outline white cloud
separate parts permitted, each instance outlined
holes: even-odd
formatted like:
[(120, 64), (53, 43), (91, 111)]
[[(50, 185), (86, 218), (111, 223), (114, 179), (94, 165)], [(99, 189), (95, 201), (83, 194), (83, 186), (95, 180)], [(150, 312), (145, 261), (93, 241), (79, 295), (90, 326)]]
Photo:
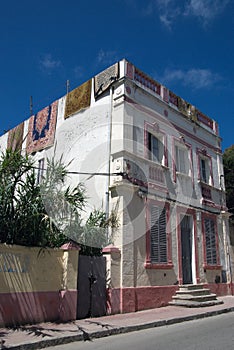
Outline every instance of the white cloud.
[(41, 59), (40, 63), (42, 68), (45, 70), (51, 71), (55, 69), (60, 67), (61, 65), (61, 61), (57, 60), (55, 60), (53, 59), (51, 54), (47, 54)]
[(77, 78), (81, 78), (84, 74), (84, 70), (82, 66), (77, 66), (73, 69), (75, 77)]
[(193, 16), (197, 17), (201, 19), (206, 23), (213, 19), (223, 11), (230, 1), (231, 0), (189, 0), (186, 6), (185, 15), (186, 16)]
[(159, 14), (160, 21), (169, 29), (171, 29), (172, 25), (175, 20), (181, 13), (181, 9), (178, 5), (178, 1), (172, 0), (155, 0), (154, 3)]
[[(222, 12), (231, 1), (232, 0), (179, 0), (151, 0), (149, 1), (145, 1), (144, 6), (140, 11), (143, 16), (158, 16), (162, 24), (166, 26), (169, 29), (171, 29), (176, 20), (180, 19), (183, 17), (189, 17), (198, 18), (202, 23), (202, 24), (206, 25), (210, 22)], [(136, 1), (135, 2), (135, 7), (140, 4)]]
[(114, 51), (104, 51), (103, 49), (99, 49), (101, 50), (98, 53), (97, 60), (99, 64), (109, 65), (114, 63), (118, 60), (117, 53)]
[(184, 86), (188, 86), (194, 89), (203, 89), (213, 87), (216, 82), (221, 80), (221, 77), (217, 74), (213, 73), (208, 69), (193, 68), (186, 71), (184, 71), (180, 69), (173, 70), (169, 69), (165, 70), (164, 74), (160, 79), (162, 83), (166, 85), (170, 83), (180, 83)]

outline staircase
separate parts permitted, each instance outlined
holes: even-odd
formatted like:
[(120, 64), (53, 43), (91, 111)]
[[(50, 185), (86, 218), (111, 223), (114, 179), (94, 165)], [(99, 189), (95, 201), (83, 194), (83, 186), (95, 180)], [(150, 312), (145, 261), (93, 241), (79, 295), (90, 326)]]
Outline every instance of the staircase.
[(190, 308), (201, 307), (211, 306), (221, 304), (224, 302), (222, 300), (218, 300), (216, 294), (211, 293), (209, 289), (205, 288), (202, 284), (192, 285), (194, 284), (189, 284), (187, 285), (183, 285), (179, 286), (179, 290), (177, 292), (176, 290), (176, 295), (171, 298), (173, 299), (170, 303), (169, 301), (169, 305), (179, 306), (190, 307)]

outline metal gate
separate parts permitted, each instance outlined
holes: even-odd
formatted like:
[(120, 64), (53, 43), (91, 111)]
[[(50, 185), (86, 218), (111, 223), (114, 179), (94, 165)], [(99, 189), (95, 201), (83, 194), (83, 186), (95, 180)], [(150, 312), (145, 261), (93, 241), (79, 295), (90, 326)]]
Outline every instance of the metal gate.
[(79, 255), (78, 274), (78, 284), (77, 288), (78, 292), (77, 311), (77, 319), (92, 317), (96, 317), (106, 315), (106, 258), (102, 256), (91, 256)]

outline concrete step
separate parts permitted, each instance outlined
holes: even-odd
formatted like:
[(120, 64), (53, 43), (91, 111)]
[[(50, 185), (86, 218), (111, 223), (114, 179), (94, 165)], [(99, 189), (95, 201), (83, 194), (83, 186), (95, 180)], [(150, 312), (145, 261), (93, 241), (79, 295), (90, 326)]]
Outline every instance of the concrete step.
[(184, 307), (193, 308), (203, 307), (212, 306), (216, 305), (223, 304), (223, 301), (221, 300), (216, 299), (216, 300), (209, 301), (205, 301), (201, 302), (188, 300), (174, 300), (170, 302), (169, 301), (169, 305), (176, 306), (180, 306)]
[(172, 297), (172, 301), (168, 304), (171, 305), (181, 306), (188, 307), (201, 307), (222, 304), (222, 301), (218, 300), (216, 294), (210, 292), (210, 290), (206, 288), (201, 284), (190, 284), (188, 285), (179, 285), (179, 290), (175, 292), (177, 293)]
[(202, 284), (187, 284), (185, 285), (179, 285), (179, 290), (184, 291), (182, 290), (187, 290), (185, 291), (189, 290), (204, 289), (204, 285)]
[(209, 293), (211, 294), (201, 295), (183, 294), (177, 294), (171, 298), (173, 298), (173, 300), (188, 300), (200, 302), (204, 302), (209, 301), (216, 300), (217, 298), (216, 294), (213, 294)]
[(200, 295), (205, 295), (209, 294), (210, 290), (206, 288), (202, 288), (204, 289), (189, 289), (191, 290), (187, 289), (179, 290), (175, 293), (178, 295), (182, 295), (184, 294), (195, 295), (199, 296)]

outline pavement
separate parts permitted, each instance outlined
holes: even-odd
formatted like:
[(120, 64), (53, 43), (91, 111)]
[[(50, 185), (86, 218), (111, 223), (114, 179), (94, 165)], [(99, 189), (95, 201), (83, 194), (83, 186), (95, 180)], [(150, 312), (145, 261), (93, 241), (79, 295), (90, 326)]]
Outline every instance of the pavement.
[(205, 307), (195, 308), (190, 308), (178, 306), (169, 306), (125, 314), (110, 315), (101, 317), (84, 319), (66, 323), (53, 323), (49, 322), (32, 325), (27, 325), (16, 328), (0, 328), (0, 349), (12, 349), (16, 350), (29, 349), (39, 349), (62, 344), (65, 344), (76, 341), (89, 341), (93, 339), (123, 333), (168, 325), (217, 315), (230, 312), (234, 312), (234, 296), (226, 296), (217, 298), (223, 301), (223, 304)]

